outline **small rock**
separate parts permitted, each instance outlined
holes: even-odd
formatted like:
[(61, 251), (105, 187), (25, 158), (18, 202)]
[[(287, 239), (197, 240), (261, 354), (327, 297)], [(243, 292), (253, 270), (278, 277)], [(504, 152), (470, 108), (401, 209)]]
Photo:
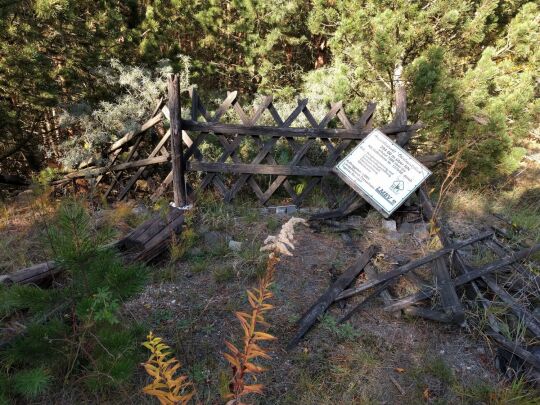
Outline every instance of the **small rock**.
[(387, 232), (385, 236), (387, 237), (385, 238), (395, 241), (399, 241), (403, 235), (396, 231), (389, 231), (391, 232)]
[(141, 204), (138, 205), (132, 209), (132, 213), (136, 215), (144, 215), (148, 213), (149, 211), (147, 207)]
[(360, 228), (365, 224), (364, 219), (363, 217), (359, 216), (349, 216), (347, 219), (346, 224), (353, 227), (358, 228)]
[(228, 245), (230, 250), (238, 252), (239, 251), (241, 251), (242, 247), (242, 242), (234, 241), (235, 240), (230, 240)]
[(399, 230), (400, 233), (405, 233), (412, 234), (414, 231), (414, 224), (412, 224), (408, 222), (404, 222), (400, 225)]
[(16, 195), (15, 200), (17, 203), (24, 204), (28, 204), (33, 201), (34, 195), (33, 190), (29, 189), (30, 190), (26, 190), (22, 191)]
[(136, 190), (141, 191), (148, 191), (150, 190), (150, 186), (148, 181), (141, 179), (140, 179), (135, 182), (135, 186)]
[(297, 206), (295, 205), (285, 205), (287, 206), (282, 206), (268, 207), (269, 212), (274, 212), (279, 215), (284, 215), (288, 214), (289, 215), (293, 213), (297, 212)]
[(428, 227), (426, 223), (419, 223), (414, 225), (414, 232), (413, 234), (416, 238), (421, 240), (426, 239), (430, 236)]
[(396, 220), (382, 220), (382, 229), (389, 232), (396, 232), (397, 230)]

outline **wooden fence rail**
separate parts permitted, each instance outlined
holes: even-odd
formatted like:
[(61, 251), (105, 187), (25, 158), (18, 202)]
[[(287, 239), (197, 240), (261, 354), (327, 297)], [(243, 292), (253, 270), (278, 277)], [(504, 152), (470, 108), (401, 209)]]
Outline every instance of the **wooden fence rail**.
[[(63, 184), (81, 177), (97, 177), (97, 183), (104, 177), (109, 179), (110, 184), (106, 193), (120, 200), (126, 197), (144, 173), (157, 165), (170, 165), (172, 160), (187, 173), (199, 173), (198, 177), (187, 176), (191, 183), (186, 188), (203, 190), (211, 186), (218, 190), (226, 201), (232, 201), (245, 186), (251, 189), (261, 204), (266, 204), (279, 189), (283, 189), (282, 196), (299, 205), (319, 186), (328, 198), (335, 199), (335, 190), (328, 188), (322, 180), (333, 175), (331, 170), (346, 153), (371, 132), (376, 104), (370, 102), (355, 124), (351, 123), (345, 112), (342, 101), (332, 104), (330, 109), (320, 121), (316, 120), (308, 107), (308, 99), (299, 100), (295, 109), (283, 119), (274, 104), (272, 95), (264, 97), (260, 105), (254, 108), (251, 114), (247, 113), (239, 102), (237, 92), (230, 92), (212, 115), (205, 107), (195, 89), (190, 89), (191, 115), (189, 119), (180, 119), (180, 103), (177, 99), (171, 118), (169, 108), (161, 100), (154, 114), (139, 130), (128, 134), (117, 141), (108, 150), (109, 164), (99, 167), (89, 167), (69, 174), (55, 184)], [(399, 125), (394, 123), (378, 128), (392, 138), (402, 133), (413, 134), (421, 125)], [(157, 199), (172, 185), (174, 170), (170, 170), (153, 192), (152, 199)], [(167, 146), (171, 141), (171, 131), (166, 129), (167, 121), (175, 124), (175, 131), (181, 134), (182, 141), (169, 152)], [(418, 158), (432, 164), (442, 160), (441, 154)], [(247, 141), (250, 146), (250, 154), (243, 153), (242, 149)], [(296, 123), (302, 119), (308, 123), (308, 127), (298, 127)], [(285, 159), (276, 160), (278, 151), (285, 152)], [(213, 156), (209, 155), (208, 145), (213, 146)], [(302, 178), (301, 186), (294, 178)], [(265, 125), (257, 125), (264, 118)], [(268, 125), (269, 120), (276, 125)]]

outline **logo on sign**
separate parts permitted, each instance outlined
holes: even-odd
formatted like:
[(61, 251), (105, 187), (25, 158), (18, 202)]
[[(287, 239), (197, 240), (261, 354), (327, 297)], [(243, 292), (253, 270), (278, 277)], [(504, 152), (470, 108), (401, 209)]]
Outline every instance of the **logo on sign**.
[(397, 180), (393, 182), (390, 188), (394, 193), (395, 194), (397, 194), (404, 190), (404, 182), (401, 180)]

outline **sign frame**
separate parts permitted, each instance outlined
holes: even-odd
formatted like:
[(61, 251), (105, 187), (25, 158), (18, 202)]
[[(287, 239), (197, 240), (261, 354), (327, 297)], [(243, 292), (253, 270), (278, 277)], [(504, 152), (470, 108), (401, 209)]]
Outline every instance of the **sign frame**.
[[(428, 169), (412, 155), (399, 145), (394, 142), (381, 131), (378, 129), (374, 129), (346, 155), (346, 157), (336, 164), (332, 170), (337, 176), (356, 192), (386, 218), (392, 215), (425, 181), (433, 173)], [(373, 198), (369, 191), (361, 187), (354, 179), (349, 176), (348, 172), (340, 168), (340, 166), (348, 161), (355, 153), (359, 148), (363, 148), (371, 136), (382, 136), (392, 144), (392, 148), (403, 154), (405, 156), (413, 161), (422, 168), (424, 175), (417, 185), (412, 188), (408, 193), (400, 198), (393, 208), (389, 211)], [(398, 183), (395, 187), (399, 187)]]

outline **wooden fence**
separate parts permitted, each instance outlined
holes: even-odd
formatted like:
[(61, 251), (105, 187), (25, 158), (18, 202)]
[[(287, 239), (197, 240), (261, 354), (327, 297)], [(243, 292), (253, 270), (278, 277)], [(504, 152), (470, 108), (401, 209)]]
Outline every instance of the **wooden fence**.
[[(345, 112), (342, 101), (334, 103), (324, 117), (318, 122), (309, 109), (307, 99), (299, 100), (296, 107), (286, 116), (281, 116), (274, 104), (272, 96), (266, 96), (258, 107), (248, 114), (239, 102), (237, 91), (230, 92), (216, 110), (211, 114), (205, 106), (194, 88), (189, 91), (191, 107), (190, 119), (178, 119), (181, 109), (179, 101), (174, 116), (169, 117), (169, 108), (160, 101), (151, 119), (137, 131), (128, 134), (114, 143), (108, 150), (108, 164), (100, 167), (90, 167), (67, 175), (60, 183), (83, 177), (95, 177), (95, 184), (108, 180), (105, 196), (121, 200), (125, 198), (144, 172), (154, 165), (170, 165), (171, 155), (167, 147), (171, 138), (171, 131), (166, 129), (164, 116), (181, 135), (183, 143), (172, 149), (182, 150), (181, 165), (187, 174), (189, 190), (202, 190), (212, 187), (219, 191), (227, 202), (231, 201), (244, 189), (250, 189), (262, 204), (268, 204), (272, 196), (279, 192), (279, 196), (301, 206), (318, 186), (331, 202), (336, 203), (336, 182), (330, 187), (324, 179), (336, 178), (332, 173), (333, 168), (340, 159), (372, 130), (372, 121), (376, 105), (371, 102), (355, 123), (351, 122)], [(419, 125), (401, 125), (389, 124), (378, 129), (392, 138), (405, 132), (407, 141)], [(164, 194), (173, 182), (173, 170), (169, 170), (151, 196), (155, 200)], [(428, 164), (439, 157), (430, 156), (418, 159)], [(297, 127), (302, 119), (309, 126)], [(264, 120), (266, 125), (258, 124)]]

